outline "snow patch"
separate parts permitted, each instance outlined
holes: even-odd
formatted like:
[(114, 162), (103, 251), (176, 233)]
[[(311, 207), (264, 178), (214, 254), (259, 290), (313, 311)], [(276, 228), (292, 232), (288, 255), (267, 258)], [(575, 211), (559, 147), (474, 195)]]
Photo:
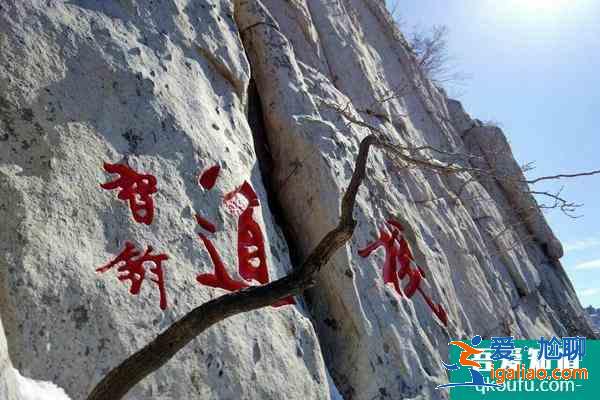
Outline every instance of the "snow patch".
[(18, 400), (71, 400), (64, 390), (51, 382), (42, 381), (38, 381), (22, 376), (17, 369), (13, 369), (16, 379)]

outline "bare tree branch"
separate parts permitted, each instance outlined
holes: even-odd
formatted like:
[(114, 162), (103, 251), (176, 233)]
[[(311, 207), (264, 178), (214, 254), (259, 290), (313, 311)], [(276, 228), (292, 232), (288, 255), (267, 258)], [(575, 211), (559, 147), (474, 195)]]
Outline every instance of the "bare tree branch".
[(447, 40), (449, 31), (447, 26), (443, 25), (436, 25), (427, 30), (419, 29), (415, 28), (408, 40), (412, 50), (416, 58), (417, 64), (423, 73), (432, 81), (438, 84), (453, 82), (455, 83), (464, 81), (468, 77), (464, 74), (456, 71), (452, 64), (452, 59), (449, 54)]
[[(396, 155), (400, 155), (406, 162), (425, 163), (420, 166), (427, 166), (430, 168), (438, 170), (442, 169), (447, 173), (466, 171), (473, 172), (480, 171), (476, 168), (465, 168), (453, 163), (448, 163), (444, 164), (437, 160), (433, 159), (414, 159), (410, 156), (402, 152), (407, 152), (411, 154), (419, 153), (427, 150), (442, 155), (455, 158), (466, 159), (479, 158), (479, 156), (463, 153), (449, 152), (429, 145), (415, 146), (402, 146), (395, 144), (387, 143)], [(381, 139), (387, 136), (383, 130), (355, 116), (350, 112), (349, 103), (343, 107), (338, 104), (324, 101), (319, 104), (334, 110), (349, 121), (346, 127), (353, 124), (367, 129), (373, 133), (377, 134)], [(402, 129), (405, 133), (406, 129), (403, 122), (401, 122)]]
[[(500, 181), (526, 184), (531, 186), (543, 181), (596, 175), (600, 174), (599, 170), (568, 174), (562, 174), (543, 176), (532, 179), (524, 179), (522, 174), (511, 174), (502, 173), (492, 165), (487, 168), (480, 168), (468, 166), (468, 162), (482, 157), (474, 154), (446, 151), (429, 145), (417, 146), (403, 146), (387, 143), (381, 145), (388, 150), (388, 155), (396, 162), (402, 161), (405, 165), (400, 165), (401, 168), (415, 167), (428, 169), (444, 175), (455, 174), (467, 171), (472, 176), (461, 187), (456, 197), (461, 198), (462, 192), (469, 183), (476, 181), (478, 177), (486, 177)], [(574, 214), (575, 210), (583, 205), (571, 202), (561, 197), (562, 188), (558, 193), (543, 191), (524, 190), (523, 192), (535, 195), (548, 197), (554, 200), (552, 204), (538, 204), (538, 209), (558, 209), (571, 218), (579, 218), (580, 216)], [(334, 103), (322, 101), (321, 104), (336, 111), (349, 122), (346, 126), (355, 125), (365, 128), (380, 137), (386, 137), (385, 131), (360, 118), (351, 114), (349, 102), (344, 108)], [(443, 162), (422, 153), (426, 151), (446, 157), (457, 161)], [(527, 163), (522, 166), (522, 171), (529, 171), (533, 169), (535, 163)], [(508, 149), (498, 147), (498, 154)], [(399, 125), (405, 131), (404, 122)], [(494, 153), (487, 156), (493, 157)]]
[(566, 178), (572, 178), (586, 176), (590, 176), (600, 174), (600, 170), (595, 170), (591, 171), (578, 173), (566, 174), (561, 174), (546, 176), (539, 177), (531, 180), (524, 181), (529, 184), (534, 184), (546, 180), (556, 180)]
[(566, 215), (571, 218), (576, 219), (582, 216), (574, 214), (575, 210), (584, 205), (569, 201), (560, 196), (564, 188), (562, 188), (555, 193), (547, 191), (529, 191), (530, 194), (548, 197), (553, 200), (553, 204), (548, 204), (542, 203), (537, 205), (541, 209), (559, 209)]

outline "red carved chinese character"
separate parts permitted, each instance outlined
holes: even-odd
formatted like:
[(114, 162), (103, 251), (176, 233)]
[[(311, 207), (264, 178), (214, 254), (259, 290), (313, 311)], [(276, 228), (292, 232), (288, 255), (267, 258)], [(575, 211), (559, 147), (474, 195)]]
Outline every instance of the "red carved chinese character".
[[(216, 272), (212, 274), (208, 273), (198, 275), (196, 279), (200, 284), (216, 288), (220, 288), (229, 291), (235, 291), (252, 286), (247, 282), (233, 279), (228, 273), (226, 268), (217, 250), (209, 238), (200, 232), (199, 235), (208, 252)], [(280, 300), (272, 305), (272, 307), (279, 307), (284, 305), (295, 304), (295, 300), (290, 295), (290, 297)]]
[(260, 283), (264, 284), (269, 282), (268, 270), (267, 266), (264, 240), (260, 226), (253, 218), (254, 209), (260, 205), (257, 195), (248, 182), (245, 181), (239, 188), (225, 195), (224, 201), (228, 204), (235, 204), (239, 206), (240, 202), (236, 202), (236, 196), (243, 196), (247, 205), (238, 217), (238, 241), (237, 245), (239, 266), (239, 272), (242, 277), (249, 281), (253, 279)]
[[(238, 216), (238, 270), (243, 280), (236, 280), (230, 276), (217, 250), (210, 239), (203, 233), (198, 234), (208, 252), (214, 267), (214, 273), (198, 274), (197, 281), (201, 284), (230, 291), (235, 291), (252, 286), (250, 282), (254, 280), (264, 285), (269, 282), (268, 270), (266, 260), (264, 238), (259, 225), (253, 218), (253, 210), (260, 205), (256, 194), (249, 183), (245, 181), (239, 188), (225, 195), (224, 201), (228, 210), (233, 214)], [(196, 221), (202, 228), (211, 233), (216, 231), (214, 224), (197, 214)], [(277, 307), (289, 304), (296, 304), (292, 296), (279, 301), (271, 306)], [(211, 187), (215, 184), (212, 181)]]
[(248, 283), (236, 280), (230, 277), (222, 260), (217, 250), (209, 239), (203, 234), (199, 232), (199, 236), (204, 244), (208, 252), (215, 269), (214, 274), (199, 274), (196, 279), (201, 284), (217, 288), (221, 288), (230, 291), (236, 291), (250, 286)]
[(128, 166), (124, 164), (114, 164), (104, 163), (104, 168), (106, 172), (113, 174), (120, 174), (119, 178), (114, 181), (105, 183), (100, 185), (103, 189), (111, 190), (119, 188), (118, 198), (122, 200), (128, 201), (135, 221), (149, 226), (152, 222), (154, 214), (154, 203), (151, 195), (157, 192), (157, 181), (155, 177), (151, 175), (140, 174), (133, 170)]
[(197, 214), (196, 213), (195, 217), (198, 224), (199, 225), (204, 229), (211, 233), (215, 233), (216, 232), (216, 228), (214, 224), (209, 221), (201, 216)]
[[(434, 314), (447, 326), (448, 321), (446, 312), (440, 304), (434, 304), (430, 297), (424, 293), (420, 285), (425, 276), (423, 270), (416, 264), (408, 243), (404, 237), (402, 225), (398, 222), (393, 220), (388, 220), (384, 226), (380, 229), (380, 235), (377, 240), (369, 244), (358, 252), (361, 257), (367, 257), (374, 251), (380, 247), (385, 248), (385, 260), (383, 270), (383, 279), (385, 284), (391, 283), (399, 295), (404, 295), (410, 298), (418, 291), (423, 297)], [(408, 282), (402, 291), (400, 286), (400, 281), (408, 277)]]
[(126, 241), (124, 250), (112, 261), (96, 270), (98, 273), (103, 273), (117, 265), (118, 277), (120, 281), (128, 280), (131, 282), (130, 293), (136, 295), (140, 293), (141, 285), (146, 275), (145, 263), (151, 263), (155, 266), (150, 268), (150, 272), (157, 277), (149, 279), (158, 286), (160, 297), (160, 308), (164, 310), (167, 306), (164, 278), (164, 272), (162, 266), (162, 262), (168, 259), (168, 255), (162, 254), (152, 255), (153, 248), (150, 245), (142, 256), (132, 243)]
[(211, 190), (214, 186), (220, 170), (220, 166), (216, 165), (211, 167), (202, 173), (198, 180), (198, 184), (207, 190)]

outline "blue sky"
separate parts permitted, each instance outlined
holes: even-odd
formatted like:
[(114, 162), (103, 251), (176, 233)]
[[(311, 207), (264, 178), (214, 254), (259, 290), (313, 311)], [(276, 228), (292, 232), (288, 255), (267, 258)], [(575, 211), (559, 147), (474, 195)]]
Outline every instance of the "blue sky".
[[(600, 0), (401, 0), (397, 10), (409, 31), (413, 26), (430, 27), (436, 24), (448, 25), (449, 31), (449, 52), (453, 57), (456, 69), (471, 76), (462, 86), (448, 88), (456, 94), (472, 117), (499, 122), (512, 145), (519, 163), (534, 161), (537, 169), (529, 173), (529, 177), (600, 169)], [(551, 225), (565, 247), (565, 256), (562, 261), (577, 291), (582, 304), (600, 306), (600, 175), (536, 186), (535, 189), (556, 189), (565, 184), (564, 194), (568, 199), (585, 205), (578, 212), (584, 216), (574, 221), (557, 211), (546, 213)]]

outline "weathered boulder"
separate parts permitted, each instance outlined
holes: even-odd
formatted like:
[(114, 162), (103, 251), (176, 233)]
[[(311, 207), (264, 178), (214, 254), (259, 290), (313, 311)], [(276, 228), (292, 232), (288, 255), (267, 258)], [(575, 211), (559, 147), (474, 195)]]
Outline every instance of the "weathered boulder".
[[(234, 277), (238, 260), (236, 249), (237, 219), (224, 209), (223, 195), (248, 181), (257, 192), (261, 205), (253, 214), (264, 233), (268, 266), (272, 279), (283, 275), (291, 268), (287, 246), (270, 212), (253, 147), (253, 139), (244, 110), (250, 71), (233, 17), (233, 5), (229, 2), (172, 1), (155, 3), (140, 1), (106, 2), (85, 1), (57, 2), (16, 0), (3, 2), (0, 9), (0, 252), (1, 310), (13, 363), (24, 376), (55, 382), (76, 399), (82, 399), (106, 372), (186, 312), (225, 291), (198, 285), (196, 274), (213, 272), (213, 265), (197, 234), (201, 231), (193, 217), (197, 213), (216, 224), (217, 232), (211, 238)], [(128, 395), (130, 399), (328, 398), (329, 392), (321, 351), (311, 323), (299, 305), (265, 309), (225, 321), (197, 339), (164, 368), (141, 383)], [(164, 266), (168, 308), (161, 312), (157, 287), (147, 274), (138, 296), (129, 295), (128, 286), (118, 280), (116, 268), (99, 275), (95, 269), (114, 259), (124, 248), (127, 240), (143, 251), (148, 245), (169, 257)], [(128, 163), (134, 170), (156, 176), (155, 215), (151, 225), (136, 223), (126, 201), (118, 200), (116, 191), (103, 190), (99, 185), (119, 177), (105, 172), (102, 163)], [(214, 189), (207, 191), (197, 184), (198, 173), (216, 164), (221, 166)]]
[[(338, 221), (341, 195), (348, 184), (361, 139), (373, 131), (348, 119), (365, 122), (399, 145), (425, 148), (422, 154), (442, 162), (451, 153), (474, 153), (479, 158), (459, 160), (465, 166), (495, 165), (522, 177), (502, 132), (483, 126), (426, 79), (381, 0), (262, 0), (74, 1), (8, 0), (0, 4), (0, 310), (12, 362), (25, 376), (57, 383), (76, 399), (82, 398), (106, 372), (192, 308), (225, 292), (197, 284), (196, 275), (213, 272), (213, 263), (198, 233), (209, 236), (233, 279), (240, 279), (236, 244), (239, 221), (222, 202), (225, 195), (248, 181), (260, 201), (253, 214), (265, 237), (265, 259), (272, 280), (289, 272), (294, 261), (300, 261)], [(465, 172), (447, 175), (421, 168), (403, 168), (377, 149), (369, 158), (367, 179), (359, 194), (354, 237), (321, 272), (316, 285), (298, 305), (263, 309), (229, 319), (211, 328), (128, 394), (129, 399), (330, 399), (327, 368), (344, 399), (405, 398), (447, 398), (435, 386), (448, 380), (440, 362), (447, 359), (448, 339), (497, 334), (524, 337), (593, 333), (560, 262), (562, 247), (538, 210), (529, 211), (536, 201), (519, 186)], [(357, 251), (377, 238), (381, 224), (390, 218), (402, 223), (416, 260), (424, 271), (426, 292), (446, 309), (449, 323), (441, 323), (420, 294), (407, 299), (382, 282), (383, 248), (364, 258)], [(166, 312), (159, 309), (159, 293), (149, 271), (138, 296), (131, 296), (113, 268), (99, 275), (95, 269), (118, 257), (128, 240), (141, 251), (152, 245), (155, 254), (165, 254)], [(127, 203), (99, 185), (117, 178), (103, 171), (103, 162), (126, 164), (157, 179), (153, 223), (136, 223)], [(212, 190), (198, 186), (198, 174), (218, 164), (220, 172)], [(492, 159), (488, 138), (495, 137), (504, 147), (502, 159)], [(216, 225), (212, 235), (195, 222), (196, 213)]]

